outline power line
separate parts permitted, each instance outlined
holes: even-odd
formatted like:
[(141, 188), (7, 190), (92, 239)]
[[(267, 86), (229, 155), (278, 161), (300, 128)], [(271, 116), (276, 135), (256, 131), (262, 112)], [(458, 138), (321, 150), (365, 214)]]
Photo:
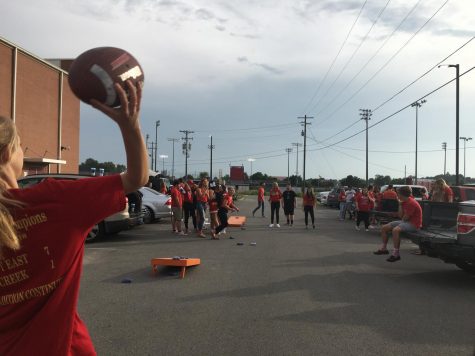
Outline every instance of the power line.
[[(475, 36), (474, 36), (443, 59), (439, 61), (433, 66), (423, 74), (402, 89), (381, 104), (376, 107), (377, 108), (372, 109), (373, 112), (379, 109), (404, 91), (411, 86), (428, 74), (440, 64), (444, 62), (449, 58), (462, 49), (467, 45), (473, 40), (475, 39)], [(349, 129), (355, 125), (359, 122), (359, 119), (350, 125), (339, 131), (335, 134), (323, 140), (322, 142), (325, 142), (337, 136), (341, 133)]]
[(338, 80), (351, 62), (361, 47), (366, 41), (370, 33), (376, 24), (379, 20), (384, 11), (385, 11), (391, 0), (388, 0), (386, 4), (380, 11), (377, 17), (373, 22), (371, 26), (363, 38), (358, 46), (353, 52), (352, 54), (331, 84), (324, 94), (323, 94), (317, 102), (312, 108), (311, 110), (313, 111), (319, 105), (328, 94)]
[(304, 110), (304, 112), (307, 112), (309, 107), (310, 106), (312, 102), (318, 94), (322, 86), (325, 82), (336, 61), (345, 45), (353, 29), (361, 15), (362, 12), (367, 2), (367, 0), (365, 0), (355, 20), (350, 29), (337, 54), (333, 60), (325, 75), (323, 79), (320, 83)]
[(376, 51), (363, 66), (352, 78), (334, 98), (322, 109), (317, 113), (317, 115), (326, 110), (336, 99), (340, 97), (340, 96), (351, 84), (373, 60), (385, 46), (394, 35), (418, 6), (422, 0), (418, 0), (418, 1), (411, 9), (401, 21), (398, 25), (389, 36), (387, 36), (380, 47)]
[[(363, 85), (354, 93), (342, 104), (328, 116), (323, 120), (318, 123), (320, 125), (329, 119), (356, 96), (362, 90), (385, 68), (389, 65), (392, 61), (420, 32), (424, 28), (440, 11), (448, 2), (450, 0), (446, 0), (437, 10), (402, 46), (382, 65)], [(318, 112), (321, 113), (322, 111)]]

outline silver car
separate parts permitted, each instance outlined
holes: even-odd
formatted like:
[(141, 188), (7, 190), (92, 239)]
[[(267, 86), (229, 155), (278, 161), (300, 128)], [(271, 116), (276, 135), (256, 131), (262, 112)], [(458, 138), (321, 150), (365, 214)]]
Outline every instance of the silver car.
[(138, 190), (142, 195), (142, 207), (143, 217), (144, 223), (152, 223), (154, 220), (169, 217), (171, 216), (171, 197), (168, 195), (160, 193), (153, 189), (147, 187), (143, 187)]

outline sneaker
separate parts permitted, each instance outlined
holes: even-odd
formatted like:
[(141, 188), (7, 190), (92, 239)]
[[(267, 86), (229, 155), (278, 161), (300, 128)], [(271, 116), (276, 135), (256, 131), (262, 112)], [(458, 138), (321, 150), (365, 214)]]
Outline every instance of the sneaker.
[(263, 215), (262, 214), (262, 218), (265, 218), (267, 216)]
[(182, 231), (179, 231), (177, 234), (180, 236), (184, 236), (186, 234)]
[(360, 229), (360, 227), (359, 226), (355, 226), (355, 228), (358, 232)]
[(389, 252), (386, 248), (386, 250), (380, 249), (378, 250), (373, 252), (373, 254), (378, 255), (385, 255), (389, 254)]
[(270, 224), (269, 226), (270, 228), (274, 227), (274, 224)]
[(370, 230), (367, 228), (364, 230), (367, 232)]
[(392, 255), (386, 260), (389, 262), (395, 262), (400, 260), (401, 259), (399, 255), (398, 256)]
[(280, 224), (276, 224), (276, 227), (279, 228), (281, 227)]

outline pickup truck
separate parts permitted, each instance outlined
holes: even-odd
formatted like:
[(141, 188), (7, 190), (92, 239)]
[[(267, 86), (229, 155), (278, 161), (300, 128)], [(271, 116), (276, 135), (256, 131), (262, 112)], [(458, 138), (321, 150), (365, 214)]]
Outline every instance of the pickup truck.
[(428, 256), (438, 258), (447, 263), (452, 263), (463, 270), (475, 275), (475, 201), (449, 203), (426, 201), (421, 202), (423, 213), (423, 226), (419, 231), (412, 233), (404, 233), (410, 240), (419, 246), (422, 251)]

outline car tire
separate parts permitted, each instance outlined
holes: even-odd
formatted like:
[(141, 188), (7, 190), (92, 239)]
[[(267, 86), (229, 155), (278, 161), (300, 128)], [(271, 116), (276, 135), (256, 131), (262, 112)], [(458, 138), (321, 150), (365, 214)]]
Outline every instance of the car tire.
[(101, 235), (103, 231), (102, 224), (103, 223), (101, 223), (94, 225), (94, 226), (88, 233), (86, 237), (86, 243), (91, 243), (97, 240)]
[(462, 262), (460, 262), (456, 263), (456, 266), (468, 273), (473, 274), (475, 274), (475, 263), (466, 261)]
[(144, 207), (143, 212), (143, 220), (145, 224), (149, 224), (153, 222), (155, 218), (152, 209), (148, 207)]

